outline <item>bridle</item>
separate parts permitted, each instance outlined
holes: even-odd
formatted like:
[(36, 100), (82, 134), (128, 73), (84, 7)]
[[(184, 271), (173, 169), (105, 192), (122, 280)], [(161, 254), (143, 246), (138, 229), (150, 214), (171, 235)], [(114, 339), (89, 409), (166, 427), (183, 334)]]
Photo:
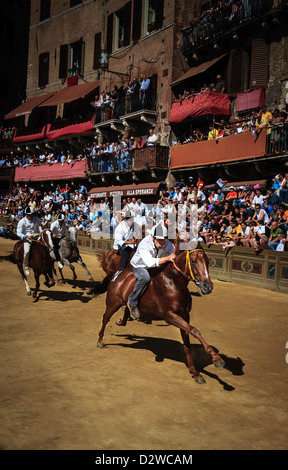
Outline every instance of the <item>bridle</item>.
[(204, 252), (204, 250), (202, 249), (195, 249), (191, 250), (187, 250), (186, 254), (185, 271), (187, 267), (190, 274), (190, 277), (185, 273), (176, 265), (175, 260), (173, 260), (173, 264), (176, 270), (189, 279), (193, 281), (195, 281), (195, 277), (191, 266), (190, 254), (196, 252)]

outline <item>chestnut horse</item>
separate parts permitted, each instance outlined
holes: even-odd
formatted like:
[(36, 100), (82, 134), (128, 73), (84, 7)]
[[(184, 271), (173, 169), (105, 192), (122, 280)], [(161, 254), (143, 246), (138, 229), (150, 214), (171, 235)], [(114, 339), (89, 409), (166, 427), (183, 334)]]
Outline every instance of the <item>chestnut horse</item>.
[[(208, 272), (209, 259), (202, 248), (198, 245), (196, 249), (189, 251), (185, 251), (177, 255), (173, 263), (168, 263), (161, 267), (149, 269), (151, 280), (148, 287), (140, 299), (138, 307), (142, 316), (149, 319), (163, 320), (167, 323), (176, 326), (180, 329), (188, 364), (189, 371), (198, 383), (205, 383), (203, 376), (195, 369), (191, 352), (189, 334), (200, 341), (208, 354), (210, 354), (215, 367), (223, 367), (225, 364), (223, 360), (203, 338), (198, 330), (189, 324), (189, 314), (192, 304), (191, 296), (188, 289), (188, 281), (193, 281), (201, 290), (202, 294), (210, 294), (214, 286)], [(114, 313), (119, 310), (121, 306), (126, 305), (123, 318), (117, 325), (125, 326), (130, 313), (127, 306), (128, 298), (134, 287), (136, 280), (130, 267), (115, 274), (108, 286), (106, 300), (106, 309), (103, 316), (102, 327), (100, 331), (97, 346), (104, 347), (103, 339), (105, 328)]]
[[(35, 289), (33, 293), (33, 298), (36, 299), (38, 291), (40, 287), (40, 275), (44, 275), (46, 280), (45, 285), (48, 287), (52, 287), (55, 283), (53, 275), (53, 263), (48, 250), (48, 247), (44, 240), (43, 235), (37, 234), (37, 237), (31, 242), (31, 246), (29, 254), (29, 267), (33, 269), (36, 284)], [(24, 272), (23, 268), (23, 264), (24, 244), (23, 239), (16, 242), (14, 248), (13, 255), (19, 271), (25, 284), (27, 295), (31, 295), (31, 291), (28, 282), (27, 277)]]

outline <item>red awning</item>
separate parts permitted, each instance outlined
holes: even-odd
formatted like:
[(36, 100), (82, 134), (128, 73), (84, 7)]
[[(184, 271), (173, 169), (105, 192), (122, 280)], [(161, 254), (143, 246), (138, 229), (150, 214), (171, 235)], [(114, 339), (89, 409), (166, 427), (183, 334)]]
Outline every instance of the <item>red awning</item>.
[(46, 164), (41, 164), (37, 166), (17, 167), (15, 169), (15, 181), (17, 182), (22, 181), (26, 182), (31, 181), (50, 181), (61, 180), (77, 178), (81, 178), (85, 177), (86, 165), (86, 160), (81, 160), (71, 164), (64, 163), (62, 167), (62, 163), (54, 163), (50, 165)]
[(101, 198), (117, 196), (129, 196), (134, 197), (146, 195), (156, 194), (160, 184), (160, 182), (155, 183), (148, 183), (119, 186), (104, 187), (94, 188), (89, 192), (89, 196), (93, 198)]
[(33, 141), (43, 139), (45, 138), (45, 132), (46, 126), (44, 126), (44, 127), (36, 129), (32, 129), (26, 130), (21, 132), (16, 130), (15, 134), (13, 138), (13, 143), (19, 143)]
[(230, 115), (230, 100), (227, 94), (221, 93), (211, 92), (207, 91), (207, 92), (200, 94), (188, 99), (186, 99), (180, 102), (173, 103), (170, 113), (169, 121), (171, 124), (180, 123), (189, 118), (197, 117), (211, 114), (216, 115)]
[(238, 93), (237, 96), (237, 103), (236, 110), (237, 112), (254, 108), (262, 106), (265, 104), (265, 88), (257, 88), (259, 89), (252, 90), (248, 92), (242, 93)]
[(94, 124), (95, 118), (85, 121), (81, 120), (73, 123), (68, 124), (64, 121), (60, 123), (48, 124), (47, 126), (46, 139), (50, 140), (58, 138), (62, 136), (69, 135), (82, 134), (94, 130)]
[(33, 110), (46, 101), (54, 95), (54, 93), (47, 93), (49, 94), (37, 96), (26, 101), (12, 111), (5, 115), (5, 119), (9, 119), (19, 117), (27, 114), (31, 114)]
[(81, 98), (84, 98), (90, 93), (94, 90), (99, 87), (100, 81), (94, 81), (85, 83), (78, 85), (66, 87), (62, 89), (48, 100), (40, 106), (56, 106), (59, 104), (68, 103)]
[(176, 80), (170, 84), (172, 85), (170, 86), (174, 86), (178, 85), (184, 81), (198, 75), (203, 73), (213, 66), (215, 64), (218, 62), (228, 54), (224, 54), (219, 57), (206, 62), (194, 67), (190, 69)]

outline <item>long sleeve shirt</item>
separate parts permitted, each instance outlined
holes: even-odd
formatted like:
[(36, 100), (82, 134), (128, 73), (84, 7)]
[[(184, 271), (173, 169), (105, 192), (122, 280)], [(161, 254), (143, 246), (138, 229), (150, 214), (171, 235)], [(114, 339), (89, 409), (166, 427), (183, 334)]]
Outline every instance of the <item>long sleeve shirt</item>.
[(164, 246), (159, 250), (155, 247), (152, 236), (148, 235), (140, 242), (134, 255), (131, 260), (131, 265), (135, 268), (141, 267), (148, 268), (159, 266), (159, 259), (168, 255), (174, 252), (174, 247), (172, 243), (168, 240), (166, 240)]
[[(113, 248), (118, 250), (124, 243), (126, 241), (134, 239), (134, 228), (129, 226), (126, 221), (127, 220), (124, 220), (118, 224), (115, 230), (114, 235), (114, 241)], [(127, 244), (126, 246), (133, 248), (134, 248), (134, 244)]]
[(21, 239), (25, 239), (27, 235), (30, 236), (35, 234), (36, 233), (40, 233), (42, 232), (40, 219), (36, 216), (33, 216), (33, 220), (29, 220), (27, 217), (23, 217), (19, 222), (17, 226), (17, 232), (16, 230), (17, 236)]

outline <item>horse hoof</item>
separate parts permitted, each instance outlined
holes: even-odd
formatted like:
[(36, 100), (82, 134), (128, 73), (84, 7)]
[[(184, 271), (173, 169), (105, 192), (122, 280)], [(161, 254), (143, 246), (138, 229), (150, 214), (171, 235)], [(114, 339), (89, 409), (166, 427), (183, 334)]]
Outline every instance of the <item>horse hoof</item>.
[(117, 326), (122, 326), (123, 324), (123, 322), (121, 318), (117, 320), (116, 323)]
[(214, 361), (213, 360), (214, 365), (216, 368), (220, 368), (225, 367), (225, 361), (224, 363), (223, 359), (219, 358), (221, 359), (218, 359)]
[(98, 342), (97, 344), (97, 348), (99, 348), (100, 349), (105, 347), (104, 343), (102, 342)]
[(196, 383), (201, 384), (202, 384), (206, 383), (205, 379), (200, 375), (195, 378)]
[(31, 291), (27, 291), (27, 296), (31, 296)]

